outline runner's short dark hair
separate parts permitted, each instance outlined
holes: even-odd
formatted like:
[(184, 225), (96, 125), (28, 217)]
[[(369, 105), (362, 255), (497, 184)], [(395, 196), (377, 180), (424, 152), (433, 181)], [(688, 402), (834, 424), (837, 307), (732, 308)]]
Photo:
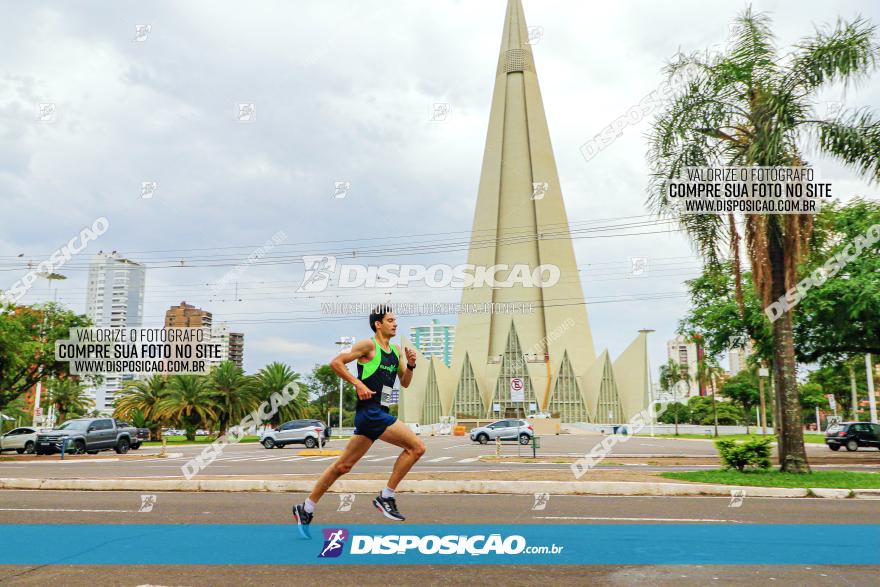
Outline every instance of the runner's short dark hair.
[(375, 307), (371, 312), (369, 317), (371, 330), (372, 329), (374, 333), (376, 330), (375, 323), (383, 321), (386, 314), (392, 313), (393, 311), (390, 305), (384, 304)]

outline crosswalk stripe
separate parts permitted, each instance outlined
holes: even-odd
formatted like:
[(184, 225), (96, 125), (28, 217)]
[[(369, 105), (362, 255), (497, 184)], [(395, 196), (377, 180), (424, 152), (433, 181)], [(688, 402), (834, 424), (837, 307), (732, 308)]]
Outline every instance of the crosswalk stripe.
[(392, 456), (380, 457), (371, 457), (366, 461), (369, 462), (378, 462), (397, 458), (397, 454)]
[(443, 457), (439, 457), (425, 461), (428, 462), (438, 462), (447, 460), (452, 458), (454, 457), (445, 456)]
[(285, 460), (284, 462), (293, 462), (303, 460), (310, 458), (311, 457), (300, 456), (296, 456), (298, 457), (293, 457)]
[(457, 463), (468, 463), (472, 462), (479, 461), (479, 458), (477, 457), (475, 458), (468, 458), (457, 461)]
[(327, 457), (311, 458), (309, 460), (313, 462), (323, 461), (332, 460), (338, 458), (335, 456), (331, 456)]

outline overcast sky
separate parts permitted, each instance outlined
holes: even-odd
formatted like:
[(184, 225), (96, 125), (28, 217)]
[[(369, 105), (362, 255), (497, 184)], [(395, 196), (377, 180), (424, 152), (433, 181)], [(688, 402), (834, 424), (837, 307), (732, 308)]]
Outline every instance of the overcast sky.
[[(161, 326), (165, 309), (186, 299), (245, 334), (245, 370), (252, 372), (273, 360), (284, 361), (303, 373), (332, 356), (339, 335), (370, 335), (366, 318), (330, 319), (321, 316), (319, 301), (364, 300), (363, 292), (329, 291), (311, 300), (295, 293), (304, 272), (300, 254), (341, 254), (385, 247), (385, 254), (363, 262), (465, 263), (466, 246), (442, 253), (426, 253), (425, 241), (466, 241), (473, 216), (506, 0), (214, 2), (5, 2), (0, 31), (5, 48), (0, 57), (0, 288), (7, 288), (27, 271), (26, 261), (37, 263), (99, 217), (107, 217), (111, 228), (59, 272), (69, 277), (53, 292), (41, 281), (22, 302), (57, 299), (84, 313), (87, 260), (99, 250), (114, 250), (148, 265), (144, 326)], [(569, 220), (583, 229), (646, 214), (646, 135), (651, 119), (628, 126), (614, 143), (587, 162), (578, 148), (662, 83), (661, 67), (677, 52), (721, 48), (742, 2), (599, 2), (523, 0), (527, 23), (543, 30), (533, 49)], [(607, 347), (615, 358), (643, 327), (658, 331), (649, 338), (653, 371), (666, 359), (665, 343), (686, 311), (685, 280), (698, 274), (700, 263), (680, 233), (574, 239), (597, 352)], [(862, 15), (880, 24), (880, 3), (866, 1), (755, 2), (754, 8), (771, 13), (780, 45), (786, 46), (823, 24)], [(859, 88), (831, 88), (819, 97), (816, 110), (880, 105), (880, 73)], [(879, 191), (840, 166), (810, 155), (822, 180), (833, 182), (835, 194), (877, 198)], [(288, 238), (255, 263), (217, 290), (212, 285), (281, 230)], [(392, 292), (391, 300), (459, 301), (456, 291)], [(647, 273), (632, 277), (630, 257), (647, 257)], [(239, 121), (239, 104), (255, 104), (254, 120)], [(431, 120), (436, 104), (449, 104), (445, 120)], [(333, 198), (336, 182), (351, 182), (345, 198)], [(152, 198), (141, 198), (143, 182), (157, 182)], [(402, 318), (403, 331), (430, 318)], [(40, 103), (55, 108), (40, 121)], [(631, 299), (667, 293), (666, 299)]]

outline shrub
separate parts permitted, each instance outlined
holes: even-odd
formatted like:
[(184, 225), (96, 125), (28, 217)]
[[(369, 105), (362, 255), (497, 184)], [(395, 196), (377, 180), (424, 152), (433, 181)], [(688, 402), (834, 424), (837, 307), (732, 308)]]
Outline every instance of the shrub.
[(731, 439), (719, 439), (715, 443), (725, 469), (736, 469), (741, 472), (745, 471), (748, 466), (754, 469), (766, 469), (771, 466), (770, 455), (770, 438), (757, 438), (742, 442)]

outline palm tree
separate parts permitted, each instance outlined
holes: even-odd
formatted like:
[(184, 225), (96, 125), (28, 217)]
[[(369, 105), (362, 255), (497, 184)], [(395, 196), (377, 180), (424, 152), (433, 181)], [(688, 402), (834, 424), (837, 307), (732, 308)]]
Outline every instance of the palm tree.
[[(686, 365), (682, 365), (670, 358), (668, 362), (660, 367), (659, 384), (662, 391), (673, 391), (674, 404), (678, 404), (678, 399), (675, 393), (680, 383), (686, 383), (689, 379)], [(678, 406), (675, 406), (674, 414), (675, 422), (675, 436), (678, 436), (679, 414)]]
[(90, 408), (94, 407), (94, 403), (79, 380), (71, 377), (67, 377), (59, 379), (51, 379), (48, 383), (47, 405), (54, 406), (56, 415), (56, 424), (60, 424), (70, 417), (78, 417), (87, 413)]
[(217, 422), (217, 413), (214, 401), (214, 395), (207, 383), (207, 378), (199, 375), (175, 375), (170, 378), (167, 391), (156, 405), (155, 410), (156, 416), (162, 420), (178, 422), (185, 428), (187, 440), (194, 441), (196, 428), (209, 428), (213, 422)]
[(280, 393), (289, 386), (293, 385), (296, 389), (295, 399), (283, 405), (279, 405), (277, 412), (270, 417), (267, 422), (272, 425), (277, 425), (287, 420), (298, 419), (304, 416), (308, 402), (308, 393), (306, 388), (299, 382), (300, 374), (296, 373), (288, 366), (279, 362), (273, 362), (259, 371), (256, 376), (256, 384), (259, 401), (269, 401), (273, 394)]
[(247, 414), (253, 411), (260, 404), (253, 379), (245, 375), (241, 368), (231, 361), (224, 361), (212, 370), (208, 378), (208, 385), (214, 395), (214, 401), (218, 418), (219, 436), (224, 435), (230, 425), (238, 422)]
[[(747, 10), (738, 18), (731, 49), (718, 56), (683, 55), (666, 69), (671, 78), (691, 72), (687, 85), (675, 95), (667, 109), (659, 115), (652, 130), (650, 159), (655, 171), (648, 203), (660, 214), (675, 217), (709, 265), (719, 264), (727, 248), (734, 266), (737, 299), (742, 313), (743, 305), (739, 255), (740, 225), (744, 227), (744, 238), (756, 288), (766, 307), (796, 285), (798, 263), (806, 253), (812, 227), (811, 215), (747, 215), (742, 219), (705, 214), (689, 215), (678, 213), (669, 200), (665, 180), (678, 177), (683, 168), (716, 165), (762, 166), (805, 166), (803, 140), (811, 137), (819, 152), (835, 157), (871, 181), (880, 179), (880, 124), (868, 110), (844, 111), (830, 119), (815, 108), (815, 95), (832, 84), (852, 82), (867, 76), (876, 66), (878, 51), (874, 26), (859, 18), (849, 22), (839, 21), (833, 30), (820, 31), (798, 43), (791, 54), (783, 58), (776, 49), (768, 16)], [(779, 450), (781, 471), (809, 473), (804, 445), (801, 413), (795, 377), (795, 363), (791, 310), (772, 323), (775, 390), (781, 413)]]
[(162, 424), (156, 410), (158, 404), (168, 391), (168, 381), (165, 375), (155, 374), (145, 380), (139, 380), (128, 382), (116, 396), (115, 401), (114, 417), (122, 419), (133, 419), (133, 412), (140, 412), (148, 423), (147, 427), (150, 431), (151, 439), (160, 441)]

